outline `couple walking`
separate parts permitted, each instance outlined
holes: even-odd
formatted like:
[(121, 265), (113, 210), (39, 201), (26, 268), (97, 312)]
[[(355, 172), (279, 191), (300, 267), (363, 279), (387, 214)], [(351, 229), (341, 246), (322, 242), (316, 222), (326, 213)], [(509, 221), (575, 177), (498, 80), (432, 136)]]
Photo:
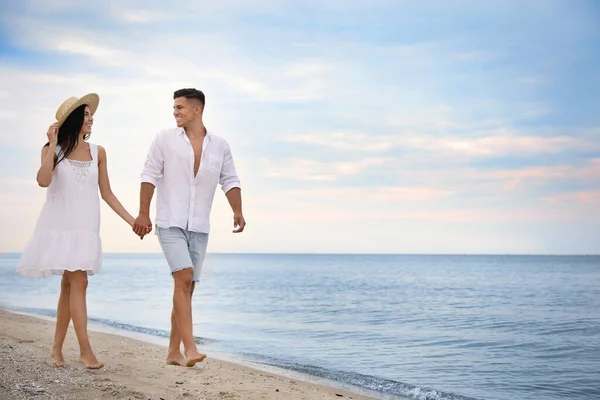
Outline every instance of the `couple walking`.
[(99, 191), (102, 198), (131, 228), (142, 239), (153, 230), (149, 214), (150, 204), (157, 187), (156, 233), (174, 282), (170, 340), (167, 364), (191, 367), (207, 357), (198, 351), (193, 337), (191, 301), (195, 285), (199, 278), (208, 243), (210, 210), (217, 185), (221, 185), (234, 214), (234, 233), (242, 232), (246, 224), (242, 212), (241, 188), (228, 143), (207, 130), (202, 119), (205, 102), (205, 95), (197, 89), (181, 89), (174, 92), (174, 115), (177, 127), (159, 132), (151, 144), (141, 176), (139, 215), (135, 219), (123, 206), (112, 192), (107, 169), (107, 156), (104, 147), (88, 142), (100, 96), (94, 93), (65, 100), (56, 113), (56, 121), (47, 129), (48, 143), (42, 148), (41, 165), (37, 175), (38, 185), (47, 188), (46, 198), (32, 237), (23, 251), (17, 269), (20, 275), (36, 278), (62, 275), (52, 355), (56, 367), (67, 366), (61, 351), (71, 319), (80, 348), (80, 360), (87, 368), (96, 369), (104, 367), (92, 350), (87, 331), (86, 291), (89, 277), (101, 271), (102, 247), (99, 234), (100, 222)]

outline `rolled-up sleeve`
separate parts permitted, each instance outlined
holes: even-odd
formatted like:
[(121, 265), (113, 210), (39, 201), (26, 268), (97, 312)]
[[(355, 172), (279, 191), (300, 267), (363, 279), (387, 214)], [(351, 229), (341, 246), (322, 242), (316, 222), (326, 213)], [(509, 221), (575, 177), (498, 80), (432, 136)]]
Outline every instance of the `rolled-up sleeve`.
[(224, 193), (226, 193), (230, 190), (234, 188), (241, 188), (241, 183), (236, 171), (233, 159), (229, 145), (226, 143), (225, 145), (224, 158), (221, 170), (219, 182)]
[(164, 162), (161, 143), (161, 133), (157, 134), (152, 143), (148, 152), (146, 160), (141, 175), (141, 182), (150, 183), (156, 187), (163, 175), (163, 170)]

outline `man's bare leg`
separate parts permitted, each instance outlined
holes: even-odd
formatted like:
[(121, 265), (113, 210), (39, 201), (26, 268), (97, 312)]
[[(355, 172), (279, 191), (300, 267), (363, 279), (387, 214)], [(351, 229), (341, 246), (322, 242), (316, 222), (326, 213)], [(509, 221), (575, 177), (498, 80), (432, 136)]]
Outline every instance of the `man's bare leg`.
[[(185, 357), (181, 353), (181, 341), (182, 343), (181, 335), (177, 326), (174, 307), (173, 308), (171, 318), (171, 328), (169, 348), (169, 352), (167, 358), (167, 365), (173, 365), (184, 366), (186, 362)], [(195, 282), (192, 280), (190, 295), (190, 302), (191, 300), (195, 286)]]
[(173, 307), (171, 317), (171, 328), (169, 348), (167, 358), (167, 365), (176, 365), (181, 366), (185, 365), (185, 357), (181, 353), (180, 345), (181, 343), (181, 336), (177, 327), (175, 315), (175, 309), (173, 304)]
[(65, 362), (62, 351), (64, 342), (68, 329), (71, 318), (70, 305), (70, 283), (67, 275), (63, 274), (61, 281), (61, 289), (57, 309), (57, 316), (54, 339), (51, 357), (54, 361), (56, 367), (63, 367), (69, 365)]
[(86, 295), (87, 285), (88, 283), (86, 271), (64, 271), (68, 276), (70, 284), (70, 308), (72, 320), (80, 348), (80, 361), (89, 369), (97, 369), (101, 368), (105, 365), (98, 361), (92, 350), (89, 340), (87, 329), (87, 316)]
[(175, 320), (178, 331), (184, 346), (184, 353), (186, 361), (185, 366), (191, 367), (205, 359), (206, 355), (198, 352), (193, 336), (193, 330), (191, 304), (191, 294), (193, 279), (193, 268), (187, 268), (173, 273), (175, 289), (174, 287), (173, 305), (175, 316)]

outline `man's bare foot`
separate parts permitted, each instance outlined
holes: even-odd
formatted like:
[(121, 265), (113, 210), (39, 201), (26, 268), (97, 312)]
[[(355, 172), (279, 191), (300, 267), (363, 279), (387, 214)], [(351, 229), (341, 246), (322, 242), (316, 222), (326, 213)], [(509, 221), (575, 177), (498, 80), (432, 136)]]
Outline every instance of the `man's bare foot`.
[(61, 350), (53, 350), (51, 356), (53, 360), (56, 367), (65, 367), (69, 365), (65, 362), (65, 361)]
[(103, 367), (104, 365), (103, 363), (99, 362), (95, 356), (92, 352), (90, 352), (86, 354), (82, 354), (80, 357), (80, 361), (85, 365), (87, 369), (99, 369)]
[(182, 366), (186, 365), (186, 360), (179, 350), (173, 352), (169, 352), (168, 356), (167, 357), (167, 365), (171, 365)]
[(206, 354), (200, 353), (196, 351), (192, 352), (191, 351), (189, 355), (186, 354), (186, 367), (192, 367), (197, 363), (201, 362), (207, 357)]

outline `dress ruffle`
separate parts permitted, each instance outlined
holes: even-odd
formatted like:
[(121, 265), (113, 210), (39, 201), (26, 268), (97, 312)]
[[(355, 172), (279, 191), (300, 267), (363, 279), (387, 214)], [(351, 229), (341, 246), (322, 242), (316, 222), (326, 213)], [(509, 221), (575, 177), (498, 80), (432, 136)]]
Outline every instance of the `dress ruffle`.
[(48, 231), (35, 233), (28, 243), (22, 254), (17, 270), (20, 275), (35, 278), (45, 278), (55, 275), (62, 275), (65, 270), (70, 271), (84, 270), (89, 275), (100, 273), (102, 262), (102, 246), (100, 236), (96, 233), (88, 231), (56, 231)]

